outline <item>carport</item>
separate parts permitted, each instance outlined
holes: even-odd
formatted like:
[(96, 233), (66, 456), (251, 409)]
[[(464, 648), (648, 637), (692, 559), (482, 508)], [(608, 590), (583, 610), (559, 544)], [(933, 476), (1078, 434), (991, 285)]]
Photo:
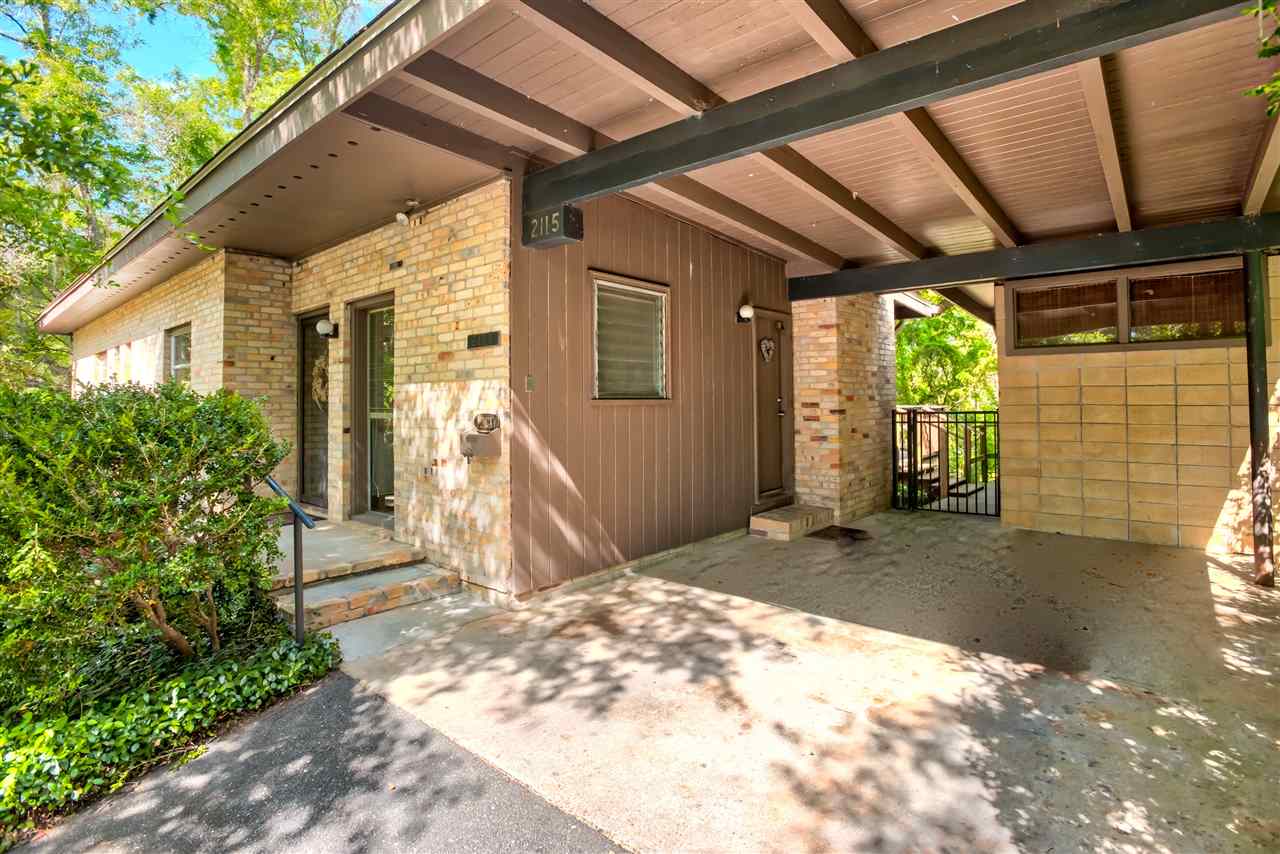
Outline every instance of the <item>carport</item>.
[(348, 671), (403, 708), (629, 849), (640, 851), (915, 851), (1109, 850), (1165, 852), (1274, 850), (1280, 835), (1274, 819), (1275, 746), (1280, 730), (1274, 698), (1280, 616), (1274, 596), (1250, 583), (1248, 558), (1220, 561), (1189, 550), (1017, 530), (978, 517), (890, 512), (860, 521), (869, 538), (843, 541), (811, 537), (788, 543), (743, 536), (695, 546), (675, 556), (598, 579), (596, 585), (544, 597), (515, 612), (445, 601), (339, 626)]

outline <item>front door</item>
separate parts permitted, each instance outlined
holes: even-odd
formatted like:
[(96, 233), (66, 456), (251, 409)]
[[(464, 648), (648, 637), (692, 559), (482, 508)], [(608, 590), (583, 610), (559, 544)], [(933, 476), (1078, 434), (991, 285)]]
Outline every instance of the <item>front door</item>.
[(319, 334), (316, 328), (316, 322), (329, 316), (327, 312), (303, 318), (299, 320), (299, 362), (300, 366), (298, 448), (299, 472), (299, 497), (302, 502), (321, 507), (327, 507), (329, 382), (328, 361), (329, 339)]
[(388, 307), (367, 311), (367, 414), (368, 457), (366, 461), (368, 476), (368, 506), (371, 511), (389, 513), (394, 511), (395, 494), (394, 485), (394, 420), (393, 413), (394, 391), (394, 308)]
[(757, 308), (753, 323), (753, 356), (755, 364), (756, 440), (756, 483), (757, 501), (781, 494), (787, 489), (789, 478), (790, 444), (793, 440), (790, 379), (790, 316)]

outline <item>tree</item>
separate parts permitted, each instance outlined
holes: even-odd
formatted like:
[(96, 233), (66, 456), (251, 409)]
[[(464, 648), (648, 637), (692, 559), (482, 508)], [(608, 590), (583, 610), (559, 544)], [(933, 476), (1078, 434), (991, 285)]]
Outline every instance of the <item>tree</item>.
[[(909, 320), (901, 325), (896, 335), (897, 399), (901, 405), (937, 405), (955, 409), (994, 409), (997, 405), (997, 362), (994, 333), (990, 327), (954, 305), (947, 304), (947, 308), (934, 317)], [(932, 291), (924, 291), (916, 295), (936, 304), (944, 304), (945, 300)]]
[[(1246, 9), (1245, 13), (1257, 17), (1259, 32), (1259, 56), (1266, 59), (1280, 54), (1280, 17), (1277, 13), (1277, 5), (1280, 0), (1256, 0), (1256, 4)], [(1268, 115), (1274, 115), (1280, 108), (1280, 70), (1269, 80), (1250, 90), (1250, 94), (1266, 97), (1268, 105)]]
[(113, 27), (95, 24), (87, 6), (74, 0), (50, 2), (0, 2), (0, 38), (18, 46), (23, 55), (15, 61), (0, 62), (0, 378), (30, 382), (65, 381), (66, 345), (61, 339), (38, 334), (34, 320), (45, 304), (67, 281), (90, 267), (126, 221), (136, 216), (134, 170), (146, 160), (141, 149), (119, 141), (117, 100), (112, 97), (112, 77), (119, 63), (120, 33)]

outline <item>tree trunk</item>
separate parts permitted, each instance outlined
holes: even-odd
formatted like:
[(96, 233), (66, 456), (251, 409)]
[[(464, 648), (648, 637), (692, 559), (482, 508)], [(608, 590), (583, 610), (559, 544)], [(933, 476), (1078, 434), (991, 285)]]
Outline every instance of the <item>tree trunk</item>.
[(167, 622), (166, 616), (163, 606), (157, 601), (152, 601), (139, 594), (134, 594), (131, 599), (135, 605), (147, 620), (160, 631), (165, 643), (185, 658), (191, 658), (195, 656), (195, 651), (186, 637), (179, 631)]

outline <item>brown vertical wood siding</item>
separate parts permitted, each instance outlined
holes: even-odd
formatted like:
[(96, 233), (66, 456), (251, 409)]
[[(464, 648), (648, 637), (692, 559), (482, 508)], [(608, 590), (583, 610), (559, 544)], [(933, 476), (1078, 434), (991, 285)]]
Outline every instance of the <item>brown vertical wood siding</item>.
[[(623, 197), (615, 196), (584, 204), (585, 240), (580, 244), (533, 251), (520, 248), (516, 229), (511, 279), (513, 420), (512, 463), (513, 593), (544, 589), (613, 565), (747, 525), (754, 494), (753, 340), (750, 325), (735, 323), (736, 310), (743, 302), (787, 312), (784, 263)], [(592, 276), (593, 269), (662, 284), (670, 287), (670, 402), (592, 402)]]

